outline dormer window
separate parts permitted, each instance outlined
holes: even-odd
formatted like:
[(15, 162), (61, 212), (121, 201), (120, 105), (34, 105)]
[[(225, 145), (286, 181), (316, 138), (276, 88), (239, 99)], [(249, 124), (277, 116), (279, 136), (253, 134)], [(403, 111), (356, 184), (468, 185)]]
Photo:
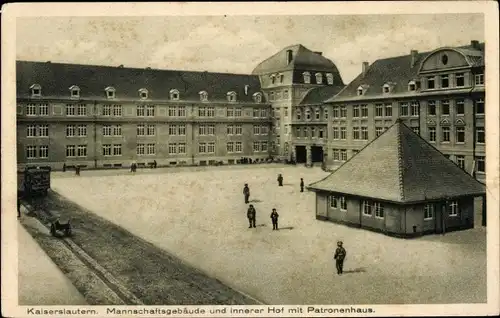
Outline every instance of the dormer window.
[(388, 84), (384, 84), (383, 87), (383, 93), (389, 93), (390, 91), (390, 85)]
[(233, 102), (237, 101), (236, 100), (237, 94), (233, 91), (227, 93), (227, 97), (228, 101)]
[(170, 96), (170, 100), (179, 100), (179, 95), (180, 97), (179, 91), (176, 89), (171, 89), (169, 93)]
[(199, 94), (200, 97), (200, 101), (207, 101), (208, 99), (208, 93), (205, 91), (200, 91)]
[(303, 75), (304, 83), (309, 84), (311, 80), (311, 76), (309, 72), (304, 72)]
[(271, 82), (271, 84), (275, 84), (276, 77), (274, 74), (270, 76)]
[(408, 85), (408, 90), (411, 91), (416, 91), (417, 87), (417, 85), (416, 81), (413, 80), (409, 82)]
[(80, 88), (78, 86), (74, 85), (69, 88), (70, 92), (70, 97), (73, 98), (79, 98), (80, 96)]
[(359, 86), (357, 89), (357, 94), (358, 96), (362, 96), (364, 94), (364, 90), (362, 86)]
[(106, 94), (106, 96), (108, 99), (112, 99), (115, 98), (115, 92), (116, 92), (115, 88), (111, 87), (107, 87), (105, 90)]
[(330, 85), (334, 84), (333, 83), (333, 75), (332, 73), (328, 73), (326, 74), (327, 82)]
[(261, 103), (262, 101), (262, 94), (260, 93), (255, 93), (253, 96), (255, 102), (257, 103)]
[(316, 79), (316, 83), (318, 84), (322, 84), (323, 80), (322, 74), (320, 73), (316, 73), (315, 75)]
[(139, 95), (141, 99), (147, 99), (148, 97), (148, 90), (144, 88), (143, 88), (139, 90)]
[(35, 84), (30, 87), (31, 91), (32, 98), (33, 97), (40, 97), (41, 95), (41, 86), (39, 84)]

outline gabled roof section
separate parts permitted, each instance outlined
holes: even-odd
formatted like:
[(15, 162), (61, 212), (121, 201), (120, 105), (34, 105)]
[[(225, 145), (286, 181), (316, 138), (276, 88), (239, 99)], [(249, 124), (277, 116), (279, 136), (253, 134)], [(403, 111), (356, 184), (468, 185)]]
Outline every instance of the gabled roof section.
[[(169, 91), (176, 88), (180, 94), (180, 100), (191, 101), (199, 101), (199, 91), (207, 91), (209, 100), (227, 102), (226, 94), (230, 91), (236, 92), (238, 96), (238, 101), (253, 103), (253, 93), (261, 91), (260, 82), (258, 76), (238, 74), (168, 70), (130, 68), (74, 64), (22, 61), (16, 61), (17, 98), (30, 97), (29, 87), (35, 83), (43, 86), (43, 97), (60, 97), (69, 96), (68, 86), (79, 85), (81, 98), (105, 98), (105, 88), (112, 87), (116, 89), (116, 99), (139, 99), (137, 93), (139, 89), (144, 88), (148, 90), (148, 100), (170, 100)], [(249, 85), (247, 93), (245, 95), (245, 85)]]
[[(337, 68), (333, 62), (329, 59), (316, 52), (310, 50), (300, 44), (296, 44), (285, 48), (262, 62), (253, 70), (252, 74), (259, 75), (281, 71), (298, 69), (303, 70), (322, 71), (335, 73), (339, 73)], [(292, 51), (292, 60), (288, 65), (287, 61), (287, 51)]]
[[(478, 43), (476, 47), (470, 45), (450, 48), (446, 47), (440, 48), (432, 51), (419, 53), (415, 55), (416, 58), (412, 68), (412, 54), (376, 60), (373, 64), (369, 66), (364, 76), (362, 72), (352, 81), (346, 87), (343, 91), (333, 98), (326, 101), (329, 102), (334, 102), (338, 100), (347, 100), (360, 98), (371, 98), (380, 96), (384, 96), (382, 92), (383, 85), (387, 82), (395, 82), (391, 95), (405, 93), (413, 93), (408, 91), (408, 83), (412, 80), (418, 79), (418, 73), (422, 63), (430, 54), (443, 49), (452, 49), (464, 55), (468, 63), (472, 66), (484, 66), (484, 43)], [(362, 85), (369, 85), (369, 88), (364, 92), (363, 96), (357, 96), (357, 88)]]
[(394, 125), (367, 145), (363, 149), (326, 178), (310, 185), (308, 189), (347, 194), (383, 200), (403, 204), (463, 196), (468, 195), (480, 195), (485, 193), (485, 187), (446, 157), (399, 120)]
[(321, 87), (317, 87), (310, 90), (302, 100), (299, 104), (302, 105), (312, 105), (323, 104), (324, 101), (334, 96), (340, 92), (345, 86), (323, 86)]

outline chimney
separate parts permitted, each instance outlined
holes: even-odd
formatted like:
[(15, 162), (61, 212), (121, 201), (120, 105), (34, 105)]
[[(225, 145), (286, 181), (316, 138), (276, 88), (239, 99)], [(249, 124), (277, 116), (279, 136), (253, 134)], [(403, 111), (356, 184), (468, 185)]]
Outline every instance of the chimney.
[(411, 56), (411, 67), (412, 69), (415, 65), (417, 60), (418, 55), (418, 51), (416, 50), (411, 50), (410, 54)]
[(287, 61), (287, 65), (288, 65), (292, 62), (293, 58), (293, 54), (292, 50), (288, 50), (286, 51)]
[(317, 51), (313, 53), (323, 56), (322, 55), (322, 52)]
[(365, 76), (368, 70), (369, 66), (369, 62), (366, 62), (366, 61), (362, 63), (362, 71), (363, 77)]
[(249, 85), (245, 85), (244, 88), (245, 95), (248, 95)]
[(472, 48), (476, 49), (480, 49), (479, 45), (479, 41), (475, 40), (471, 40), (471, 44), (470, 44)]

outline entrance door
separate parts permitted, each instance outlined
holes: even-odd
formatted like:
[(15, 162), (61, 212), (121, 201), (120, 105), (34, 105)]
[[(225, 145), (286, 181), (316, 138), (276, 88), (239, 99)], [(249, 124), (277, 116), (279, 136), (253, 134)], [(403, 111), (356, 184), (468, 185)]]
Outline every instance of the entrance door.
[(304, 146), (296, 146), (296, 162), (299, 163), (306, 163), (307, 158), (306, 147)]
[(312, 146), (311, 149), (311, 156), (312, 162), (323, 162), (323, 147), (319, 146)]

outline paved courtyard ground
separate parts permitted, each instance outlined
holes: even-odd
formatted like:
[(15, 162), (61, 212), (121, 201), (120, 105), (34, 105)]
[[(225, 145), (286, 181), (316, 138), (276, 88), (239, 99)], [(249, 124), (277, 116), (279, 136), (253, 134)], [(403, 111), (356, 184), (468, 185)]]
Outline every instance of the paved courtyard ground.
[[(228, 285), (270, 304), (364, 304), (473, 303), (486, 302), (486, 230), (480, 226), (480, 218), (476, 217), (476, 229), (409, 240), (388, 237), (381, 234), (316, 220), (314, 206), (315, 198), (312, 192), (300, 193), (298, 185), (302, 176), (308, 185), (328, 174), (317, 168), (309, 169), (302, 167), (246, 167), (227, 169), (209, 168), (202, 171), (149, 170), (133, 175), (123, 170), (83, 172), (81, 177), (74, 177), (71, 172), (53, 174), (52, 186), (53, 190), (95, 213), (175, 255)], [(251, 190), (251, 200), (257, 211), (257, 229), (249, 229), (242, 192), (243, 183), (248, 183)], [(346, 275), (337, 276), (333, 256), (337, 240), (343, 240), (348, 254), (345, 265)], [(280, 231), (273, 231), (269, 215), (274, 207), (280, 214)], [(278, 188), (276, 178), (278, 173), (283, 173), (285, 186)]]

